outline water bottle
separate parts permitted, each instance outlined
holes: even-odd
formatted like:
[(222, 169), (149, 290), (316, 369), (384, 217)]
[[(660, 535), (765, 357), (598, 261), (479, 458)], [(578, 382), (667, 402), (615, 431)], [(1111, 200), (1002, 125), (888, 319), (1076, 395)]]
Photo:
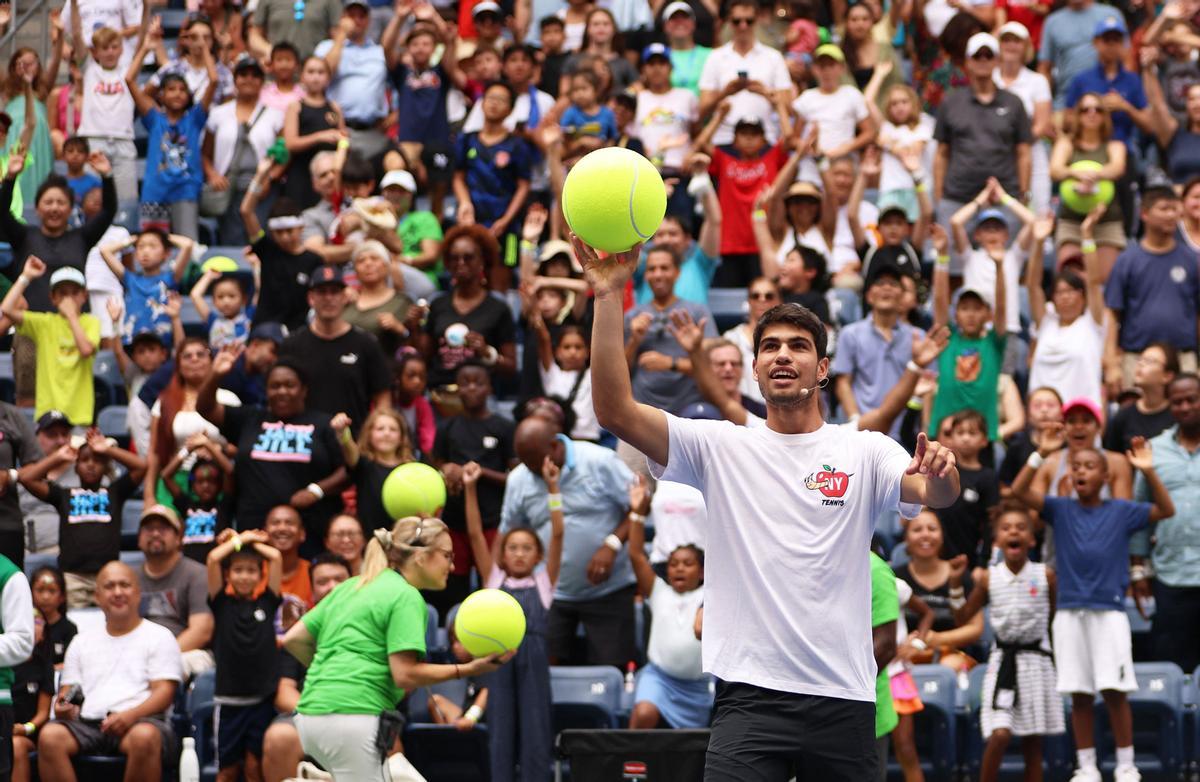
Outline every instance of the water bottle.
[(179, 782), (200, 782), (200, 767), (195, 745), (195, 738), (188, 737), (183, 739), (183, 745), (180, 759)]
[(632, 694), (635, 689), (635, 679), (636, 663), (633, 661), (629, 661), (627, 665), (624, 680), (624, 688), (626, 693)]

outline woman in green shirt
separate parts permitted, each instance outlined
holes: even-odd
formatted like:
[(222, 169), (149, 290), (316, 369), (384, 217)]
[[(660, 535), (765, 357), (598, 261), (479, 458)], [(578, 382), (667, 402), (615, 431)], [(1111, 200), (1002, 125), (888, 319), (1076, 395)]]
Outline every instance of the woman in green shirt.
[(295, 624), (284, 637), (284, 647), (309, 669), (297, 710), (296, 725), (304, 750), (336, 778), (364, 782), (383, 782), (389, 778), (385, 769), (400, 717), (394, 710), (407, 691), (452, 679), (481, 676), (496, 670), (514, 654), (484, 656), (462, 665), (424, 663), (427, 607), (418, 590), (443, 590), (451, 570), (453, 551), (446, 525), (438, 519), (409, 517), (398, 520), (391, 530), (378, 529), (368, 544), (361, 575), (345, 581)]

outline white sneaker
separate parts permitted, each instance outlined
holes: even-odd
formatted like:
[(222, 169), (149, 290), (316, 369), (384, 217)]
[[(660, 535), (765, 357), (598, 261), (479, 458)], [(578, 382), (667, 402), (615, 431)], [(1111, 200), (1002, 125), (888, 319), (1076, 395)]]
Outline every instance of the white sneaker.
[(1102, 778), (1098, 769), (1094, 767), (1086, 769), (1082, 768), (1076, 770), (1069, 782), (1102, 782)]
[(1114, 782), (1140, 782), (1142, 778), (1136, 767), (1132, 766), (1116, 767), (1114, 774)]

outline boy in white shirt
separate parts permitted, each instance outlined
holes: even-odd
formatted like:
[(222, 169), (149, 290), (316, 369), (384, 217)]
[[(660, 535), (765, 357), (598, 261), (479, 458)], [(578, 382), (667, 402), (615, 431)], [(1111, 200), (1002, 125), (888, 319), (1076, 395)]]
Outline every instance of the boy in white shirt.
[[(77, 135), (87, 139), (91, 150), (104, 153), (110, 160), (119, 203), (125, 204), (138, 201), (138, 186), (136, 164), (137, 153), (134, 143), (134, 103), (125, 83), (122, 63), (124, 48), (121, 33), (108, 27), (102, 27), (92, 32), (90, 49), (87, 56), (81, 46), (76, 48), (83, 81), (83, 102)], [(75, 40), (82, 40), (82, 25), (78, 3), (72, 3), (71, 20)]]
[[(815, 49), (812, 69), (817, 81), (817, 87), (806, 90), (791, 104), (804, 126), (801, 132), (811, 136), (810, 122), (819, 130), (819, 156), (832, 160), (859, 152), (874, 139), (876, 128), (862, 94), (856, 87), (840, 83), (845, 71), (845, 57), (841, 49), (833, 44), (825, 44)], [(816, 163), (811, 157), (802, 161), (798, 179), (821, 183)]]

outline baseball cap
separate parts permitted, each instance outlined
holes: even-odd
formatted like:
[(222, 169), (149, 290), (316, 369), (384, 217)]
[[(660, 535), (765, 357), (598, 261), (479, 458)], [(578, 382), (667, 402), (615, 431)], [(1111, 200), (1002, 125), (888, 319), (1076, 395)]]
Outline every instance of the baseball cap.
[(642, 63), (648, 62), (651, 57), (662, 57), (670, 61), (670, 49), (665, 44), (656, 42), (648, 45), (642, 50)]
[(662, 19), (668, 19), (677, 13), (684, 13), (694, 18), (695, 14), (693, 10), (689, 4), (680, 0), (676, 0), (667, 5), (662, 14)]
[(484, 13), (492, 13), (499, 17), (503, 16), (501, 8), (499, 4), (490, 0), (484, 0), (484, 2), (477, 3), (472, 10), (472, 18), (476, 17)]
[(330, 285), (336, 285), (344, 288), (346, 284), (343, 278), (341, 270), (336, 266), (326, 264), (321, 266), (314, 271), (310, 277), (308, 288), (311, 290), (321, 286)]
[(879, 262), (871, 264), (869, 276), (864, 287), (868, 289), (872, 286), (882, 277), (892, 277), (898, 281), (909, 275), (897, 264), (889, 262)]
[(541, 266), (561, 255), (565, 255), (569, 262), (573, 273), (582, 274), (583, 270), (570, 244), (564, 240), (554, 239), (543, 244), (538, 257), (539, 265), (539, 275)]
[(52, 409), (44, 413), (37, 419), (36, 426), (36, 432), (39, 433), (50, 427), (57, 425), (62, 425), (69, 428), (72, 426), (70, 421), (66, 414), (59, 410)]
[(248, 336), (248, 341), (265, 340), (269, 340), (278, 345), (284, 341), (287, 335), (287, 330), (282, 324), (274, 322), (264, 322), (253, 327)]
[(996, 38), (989, 33), (981, 32), (971, 36), (967, 43), (966, 54), (968, 58), (973, 57), (981, 50), (987, 48), (994, 54), (999, 53), (999, 44)]
[(1083, 408), (1093, 415), (1097, 422), (1103, 422), (1103, 415), (1098, 403), (1087, 397), (1076, 397), (1064, 403), (1062, 410), (1064, 418), (1073, 410), (1077, 408)]
[(139, 527), (150, 519), (157, 519), (165, 521), (173, 527), (177, 532), (182, 533), (182, 524), (177, 514), (173, 509), (161, 504), (156, 504), (144, 509), (139, 520)]
[(720, 412), (718, 408), (711, 404), (706, 402), (695, 402), (686, 405), (677, 412), (677, 415), (682, 418), (696, 420), (714, 420), (719, 421), (724, 420), (724, 416)]
[(1006, 35), (1011, 35), (1023, 40), (1028, 41), (1030, 37), (1028, 29), (1022, 23), (1015, 21), (1008, 21), (997, 30), (997, 38), (1002, 38)]
[(1001, 210), (995, 207), (986, 209), (978, 213), (975, 225), (977, 227), (990, 220), (997, 220), (1003, 223), (1007, 226), (1006, 214)]
[(845, 63), (845, 57), (841, 48), (834, 44), (828, 43), (817, 47), (813, 54), (814, 60), (824, 57), (830, 58), (840, 63)]
[(53, 272), (50, 278), (50, 286), (51, 290), (58, 285), (62, 283), (74, 283), (82, 287), (86, 287), (85, 278), (83, 272), (73, 267), (62, 267)]
[(877, 206), (879, 211), (879, 220), (882, 220), (885, 215), (891, 212), (900, 212), (909, 223), (915, 223), (918, 217), (916, 205), (903, 197), (904, 190), (890, 190), (881, 196)]
[(760, 116), (754, 115), (745, 115), (738, 119), (734, 125), (735, 133), (740, 129), (753, 129), (759, 132), (765, 132), (765, 128), (763, 120)]
[[(265, 71), (259, 62), (254, 58), (247, 56), (243, 56), (236, 61), (233, 71), (234, 76), (247, 72), (253, 72), (261, 78), (265, 78)], [(361, 5), (367, 5), (361, 0), (353, 0), (351, 1)]]
[(819, 201), (822, 197), (822, 191), (818, 186), (810, 182), (804, 181), (796, 181), (790, 185), (785, 195), (785, 201), (788, 199), (805, 197), (815, 199)]
[(965, 297), (973, 297), (985, 305), (990, 307), (991, 303), (988, 297), (979, 289), (970, 287), (964, 287), (955, 292), (954, 303), (956, 305)]
[(398, 186), (411, 193), (415, 193), (417, 190), (416, 182), (413, 176), (410, 172), (403, 170), (391, 170), (386, 173), (382, 179), (380, 185), (381, 190), (385, 189), (392, 186)]
[(369, 9), (369, 4), (364, 0), (343, 0), (343, 7), (348, 8), (354, 5), (359, 5)]
[(1124, 20), (1120, 14), (1116, 13), (1112, 13), (1105, 16), (1095, 27), (1093, 33), (1093, 38), (1100, 37), (1105, 34), (1115, 32), (1124, 36), (1129, 34)]

